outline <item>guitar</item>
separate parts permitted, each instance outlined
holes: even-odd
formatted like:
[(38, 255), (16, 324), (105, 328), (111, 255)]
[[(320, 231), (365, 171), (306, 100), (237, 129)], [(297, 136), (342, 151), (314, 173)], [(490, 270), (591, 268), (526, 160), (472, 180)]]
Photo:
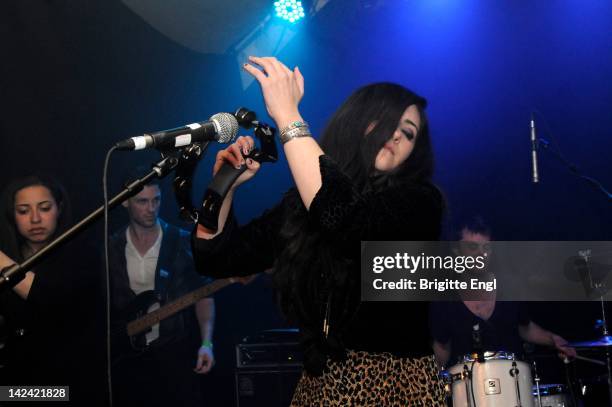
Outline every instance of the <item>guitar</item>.
[[(148, 347), (145, 335), (152, 326), (192, 305), (202, 299), (235, 282), (234, 278), (225, 278), (216, 280), (200, 288), (182, 296), (149, 313), (146, 312), (151, 306), (159, 301), (154, 291), (150, 290), (139, 294), (115, 319), (111, 333), (112, 361), (116, 363), (127, 357), (134, 357), (144, 352)], [(155, 341), (160, 345), (166, 342)]]

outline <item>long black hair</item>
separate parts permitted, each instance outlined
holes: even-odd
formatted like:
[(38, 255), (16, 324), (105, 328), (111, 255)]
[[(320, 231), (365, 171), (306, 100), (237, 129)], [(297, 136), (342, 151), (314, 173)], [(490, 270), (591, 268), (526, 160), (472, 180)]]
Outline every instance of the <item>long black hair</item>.
[[(389, 83), (376, 83), (358, 89), (344, 102), (331, 118), (322, 135), (320, 144), (323, 150), (353, 182), (358, 192), (376, 191), (392, 186), (408, 182), (422, 183), (430, 181), (433, 171), (433, 155), (427, 119), (425, 114), (426, 100), (400, 85)], [(317, 230), (313, 229), (308, 221), (308, 216), (297, 191), (293, 188), (285, 198), (288, 211), (280, 234), (287, 243), (277, 262), (274, 277), (280, 307), (289, 319), (299, 324), (306, 337), (319, 337), (318, 345), (305, 345), (305, 352), (315, 356), (307, 358), (319, 360), (316, 365), (307, 366), (309, 371), (320, 371), (323, 353), (333, 352), (342, 348), (339, 337), (333, 334), (322, 340), (320, 334), (322, 313), (329, 304), (333, 287), (341, 287), (344, 293), (355, 292), (354, 287), (347, 287), (357, 280), (347, 278), (345, 265), (338, 263), (345, 261), (333, 253)], [(411, 155), (397, 168), (388, 172), (377, 171), (374, 166), (377, 153), (393, 135), (405, 110), (412, 105), (416, 106), (420, 116), (420, 126)], [(331, 308), (336, 323), (345, 324), (354, 314), (359, 298), (335, 294)]]
[[(321, 146), (324, 152), (334, 160), (348, 177), (355, 182), (357, 189), (362, 190), (371, 186), (373, 180), (397, 181), (406, 180), (418, 182), (429, 181), (433, 173), (434, 162), (427, 117), (425, 111), (427, 104), (425, 99), (403, 86), (392, 83), (376, 83), (359, 88), (342, 104), (329, 121), (321, 136)], [(409, 158), (397, 168), (387, 173), (378, 173), (374, 167), (375, 159), (379, 151), (394, 133), (405, 110), (411, 105), (415, 105), (420, 115), (420, 128), (415, 140), (415, 146)], [(375, 126), (368, 132), (371, 125)]]
[(0, 250), (16, 261), (20, 262), (24, 260), (22, 253), (22, 248), (25, 243), (25, 239), (21, 235), (18, 230), (15, 221), (15, 208), (14, 203), (17, 192), (25, 188), (32, 186), (42, 186), (48, 189), (56, 202), (59, 210), (56, 229), (54, 233), (50, 238), (52, 240), (66, 230), (70, 223), (71, 219), (71, 208), (67, 194), (63, 186), (53, 178), (49, 176), (40, 174), (41, 175), (30, 175), (15, 179), (6, 186), (2, 194), (0, 204)]

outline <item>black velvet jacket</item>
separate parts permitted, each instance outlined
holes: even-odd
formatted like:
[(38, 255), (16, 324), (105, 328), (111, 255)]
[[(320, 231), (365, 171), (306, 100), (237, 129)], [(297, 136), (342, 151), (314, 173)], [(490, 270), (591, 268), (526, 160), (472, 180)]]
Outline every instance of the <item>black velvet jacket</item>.
[[(346, 349), (376, 352), (390, 352), (398, 356), (421, 357), (432, 353), (428, 328), (428, 303), (416, 302), (360, 302), (360, 240), (438, 240), (443, 209), (443, 200), (438, 190), (431, 184), (402, 183), (377, 192), (358, 193), (350, 180), (328, 156), (320, 156), (322, 185), (307, 212), (296, 190), (289, 191), (280, 204), (240, 228), (231, 214), (221, 234), (210, 240), (193, 238), (193, 251), (198, 272), (217, 278), (246, 275), (273, 267), (277, 274), (283, 273), (292, 277), (281, 280), (278, 288), (290, 304), (289, 317), (297, 323), (303, 336), (305, 369), (312, 374), (321, 374), (327, 357), (342, 357)], [(294, 216), (304, 217), (304, 235), (312, 237), (297, 250), (284, 231), (285, 223)], [(322, 333), (323, 320), (328, 309), (331, 328), (327, 337)]]

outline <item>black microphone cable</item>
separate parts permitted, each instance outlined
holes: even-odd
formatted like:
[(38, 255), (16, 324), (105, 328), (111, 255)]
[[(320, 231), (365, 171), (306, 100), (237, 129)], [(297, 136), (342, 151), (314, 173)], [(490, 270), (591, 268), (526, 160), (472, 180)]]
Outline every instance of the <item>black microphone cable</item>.
[(546, 133), (551, 139), (553, 141), (554, 149), (549, 149), (551, 143), (539, 137), (536, 142), (550, 152), (562, 163), (568, 168), (570, 172), (576, 176), (585, 180), (606, 196), (612, 202), (612, 193), (607, 190), (601, 183), (601, 182), (594, 178), (586, 175), (581, 172), (575, 164), (566, 159), (561, 150), (560, 145), (545, 117), (541, 112), (534, 108), (531, 112), (537, 114), (539, 118), (543, 120)]
[(110, 279), (108, 233), (108, 214), (109, 210), (108, 193), (108, 168), (111, 155), (117, 148), (115, 145), (108, 150), (105, 158), (104, 165), (102, 182), (103, 186), (104, 216), (104, 242), (105, 284), (106, 322), (106, 354), (107, 362), (106, 366), (107, 372), (107, 381), (109, 401), (109, 407), (113, 406), (112, 376), (111, 369), (111, 335), (110, 296)]

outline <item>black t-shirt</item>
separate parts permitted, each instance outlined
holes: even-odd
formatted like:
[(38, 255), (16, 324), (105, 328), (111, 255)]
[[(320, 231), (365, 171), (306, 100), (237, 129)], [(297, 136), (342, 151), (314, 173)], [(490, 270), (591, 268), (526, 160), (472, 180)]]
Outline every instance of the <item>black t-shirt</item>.
[(490, 318), (486, 321), (476, 316), (460, 300), (450, 302), (433, 302), (430, 307), (430, 327), (433, 339), (438, 342), (445, 344), (450, 341), (451, 353), (448, 365), (453, 365), (457, 362), (458, 358), (473, 352), (473, 341), (472, 334), (474, 325), (478, 323), (481, 333), (481, 338), (484, 350), (513, 352), (519, 356), (523, 354), (522, 343), (518, 330), (519, 325), (524, 326), (528, 325), (530, 321), (527, 305), (523, 303), (498, 301)]

